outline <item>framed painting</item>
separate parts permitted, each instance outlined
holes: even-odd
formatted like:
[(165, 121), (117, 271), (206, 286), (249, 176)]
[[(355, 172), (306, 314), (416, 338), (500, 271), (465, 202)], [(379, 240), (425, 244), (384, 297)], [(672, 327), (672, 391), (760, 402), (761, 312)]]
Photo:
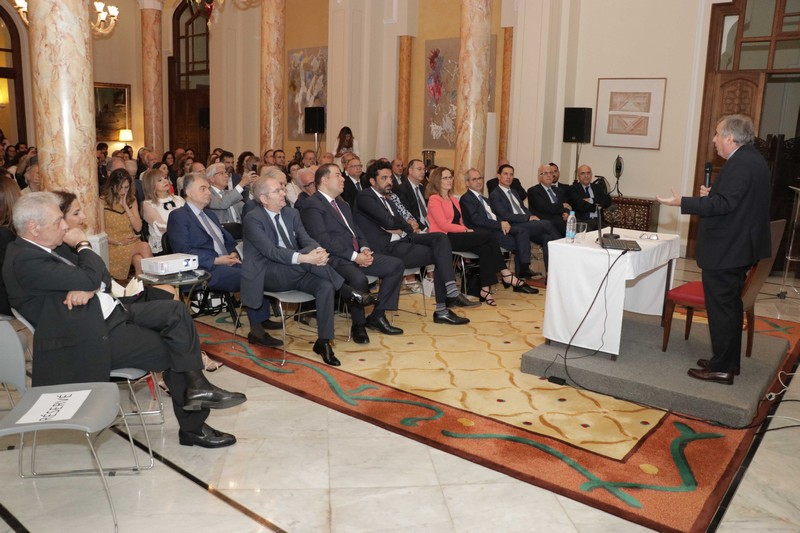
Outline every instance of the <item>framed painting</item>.
[(287, 101), (288, 137), (290, 141), (308, 141), (314, 139), (314, 134), (305, 134), (304, 121), (305, 107), (327, 107), (327, 67), (328, 51), (327, 47), (315, 47), (288, 51), (288, 96)]
[(131, 129), (131, 118), (130, 85), (125, 84), (94, 83), (96, 135), (97, 142), (118, 142), (120, 129)]
[(665, 98), (666, 78), (599, 78), (598, 82), (597, 101), (597, 118), (595, 122), (594, 145), (599, 146), (652, 149), (660, 149), (660, 144)]

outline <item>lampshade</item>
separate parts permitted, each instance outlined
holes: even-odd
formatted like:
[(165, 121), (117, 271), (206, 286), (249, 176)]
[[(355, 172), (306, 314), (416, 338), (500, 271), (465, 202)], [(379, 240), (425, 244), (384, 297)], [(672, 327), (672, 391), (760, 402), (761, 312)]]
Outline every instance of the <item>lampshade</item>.
[(119, 141), (122, 142), (132, 142), (133, 140), (132, 130), (128, 129), (121, 129), (119, 132)]

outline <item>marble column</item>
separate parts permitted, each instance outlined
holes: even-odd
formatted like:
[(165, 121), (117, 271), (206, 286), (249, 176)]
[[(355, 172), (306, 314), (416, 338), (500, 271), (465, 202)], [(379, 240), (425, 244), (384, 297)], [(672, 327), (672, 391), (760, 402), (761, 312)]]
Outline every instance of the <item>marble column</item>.
[(406, 165), (409, 160), (408, 154), (409, 140), (410, 105), (411, 83), (411, 65), (413, 36), (399, 36), (399, 45), (398, 92), (398, 111), (396, 136), (397, 141), (396, 157), (401, 158)]
[(501, 96), (501, 102), (499, 122), (499, 140), (497, 160), (508, 159), (507, 155), (508, 149), (508, 130), (511, 92), (511, 81), (514, 27), (505, 27), (504, 32)]
[(470, 167), (483, 168), (485, 156), (484, 151), (485, 146), (489, 83), (489, 65), (491, 30), (490, 0), (461, 0), (461, 18), (456, 127), (455, 168), (455, 192), (460, 195), (465, 189), (464, 180), (460, 178)]
[(95, 153), (96, 146), (92, 54), (92, 36), (90, 26), (89, 2), (82, 0), (28, 0), (29, 36), (36, 135), (40, 169), (44, 190), (67, 190), (77, 195), (87, 217), (87, 231), (95, 235), (99, 228), (97, 207), (98, 181)]
[(144, 145), (151, 149), (160, 157), (164, 150), (163, 129), (164, 131), (163, 112), (162, 66), (162, 24), (163, 0), (138, 0), (141, 16), (142, 40), (141, 44), (143, 81), (144, 133)]
[(266, 150), (272, 148), (283, 148), (283, 89), (285, 54), (284, 32), (285, 6), (285, 0), (270, 0), (261, 2), (261, 66), (260, 137), (261, 155)]

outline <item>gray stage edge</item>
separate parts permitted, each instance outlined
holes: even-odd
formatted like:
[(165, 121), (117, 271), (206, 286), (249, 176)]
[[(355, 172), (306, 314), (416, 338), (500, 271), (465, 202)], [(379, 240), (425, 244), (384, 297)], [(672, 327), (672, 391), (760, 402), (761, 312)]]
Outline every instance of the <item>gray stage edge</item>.
[[(538, 346), (522, 355), (521, 370), (526, 373), (547, 377), (554, 376), (565, 379), (567, 383), (615, 397), (735, 427), (743, 427), (752, 423), (760, 400), (764, 398), (775, 374), (787, 355), (789, 347), (788, 341), (756, 333), (751, 358), (742, 357), (741, 375), (736, 377), (732, 386), (722, 384), (701, 382), (688, 376), (686, 370), (696, 366), (697, 358), (711, 358), (710, 339), (707, 326), (694, 320), (689, 340), (683, 340), (685, 322), (674, 316), (669, 344), (666, 352), (661, 351), (663, 331), (660, 325), (660, 318), (626, 312), (624, 316), (619, 357), (613, 362), (610, 355), (603, 353), (587, 356), (591, 351), (580, 348), (570, 348), (567, 354), (566, 369), (564, 356), (566, 345), (554, 342)], [(746, 345), (746, 334), (743, 333), (742, 345), (743, 353)]]

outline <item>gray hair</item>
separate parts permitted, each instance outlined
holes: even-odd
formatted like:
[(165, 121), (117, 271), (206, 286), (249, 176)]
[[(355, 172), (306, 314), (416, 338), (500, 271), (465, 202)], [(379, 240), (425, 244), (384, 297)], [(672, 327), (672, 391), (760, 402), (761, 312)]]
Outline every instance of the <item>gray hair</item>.
[(754, 128), (752, 120), (749, 116), (738, 114), (723, 116), (718, 123), (721, 124), (721, 133), (723, 137), (733, 136), (733, 142), (740, 146), (753, 143), (754, 139)]
[(191, 172), (186, 174), (183, 178), (183, 189), (186, 190), (192, 186), (194, 182), (198, 179), (202, 179), (207, 181), (207, 179), (202, 172)]
[(225, 167), (224, 163), (214, 163), (207, 167), (205, 171), (205, 175), (206, 179), (211, 180), (214, 175), (218, 172), (222, 172), (225, 171)]
[(58, 196), (51, 192), (34, 192), (23, 195), (18, 199), (13, 208), (13, 223), (16, 230), (19, 235), (23, 235), (28, 233), (28, 227), (31, 221), (41, 226), (47, 224), (45, 205), (53, 205), (60, 209), (60, 200)]
[(267, 195), (281, 188), (281, 184), (273, 177), (269, 176), (261, 176), (255, 180), (251, 186), (251, 192), (253, 197), (260, 203), (259, 198), (263, 195)]
[(283, 177), (284, 181), (286, 180), (286, 175), (279, 167), (275, 166), (266, 166), (261, 169), (261, 177), (270, 177), (276, 179)]
[(106, 166), (108, 173), (112, 173), (114, 164), (118, 163), (122, 163), (122, 167), (120, 168), (124, 168), (124, 161), (121, 157), (116, 156), (109, 158), (106, 164)]

